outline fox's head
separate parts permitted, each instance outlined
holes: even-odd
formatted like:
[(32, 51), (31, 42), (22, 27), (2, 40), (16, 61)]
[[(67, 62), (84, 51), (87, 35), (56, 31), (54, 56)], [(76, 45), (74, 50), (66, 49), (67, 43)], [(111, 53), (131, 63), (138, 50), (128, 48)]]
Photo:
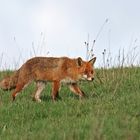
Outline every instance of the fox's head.
[(5, 89), (3, 90), (8, 89), (9, 85), (10, 77), (9, 76), (5, 77), (1, 82), (0, 80), (0, 88)]
[(84, 80), (93, 81), (94, 79), (95, 72), (94, 68), (94, 64), (96, 60), (96, 57), (95, 57), (88, 61), (83, 61), (80, 57), (76, 60), (78, 60), (78, 63), (80, 75), (80, 79)]

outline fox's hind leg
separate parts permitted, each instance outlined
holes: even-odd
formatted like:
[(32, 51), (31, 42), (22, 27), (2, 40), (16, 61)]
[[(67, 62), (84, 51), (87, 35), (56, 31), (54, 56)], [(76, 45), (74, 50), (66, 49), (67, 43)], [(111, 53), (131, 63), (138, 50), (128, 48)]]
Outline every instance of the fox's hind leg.
[(12, 94), (13, 102), (15, 99), (15, 98), (17, 95), (23, 88), (25, 84), (17, 84), (15, 89)]
[(76, 83), (72, 83), (74, 84), (70, 84), (69, 87), (71, 91), (77, 95), (79, 95), (80, 98), (85, 96), (84, 92), (80, 89)]
[(40, 95), (43, 90), (45, 87), (45, 83), (41, 81), (37, 81), (36, 84), (37, 88), (33, 99), (38, 102), (41, 102)]
[(51, 97), (52, 95), (52, 100), (55, 101), (57, 97), (58, 99), (59, 97), (59, 91), (60, 85), (60, 81), (55, 81), (54, 83), (53, 81), (52, 89), (52, 93)]

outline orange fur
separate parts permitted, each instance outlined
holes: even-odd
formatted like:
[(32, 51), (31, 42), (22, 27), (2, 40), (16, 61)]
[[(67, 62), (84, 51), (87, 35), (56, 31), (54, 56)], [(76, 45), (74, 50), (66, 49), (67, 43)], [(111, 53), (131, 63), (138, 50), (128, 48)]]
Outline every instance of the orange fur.
[(76, 59), (72, 59), (67, 57), (62, 57), (58, 58), (52, 57), (35, 57), (30, 59), (21, 66), (19, 70), (14, 73), (11, 77), (8, 77), (4, 79), (0, 82), (0, 86), (4, 89), (10, 89), (15, 88), (12, 94), (13, 100), (15, 100), (16, 95), (26, 86), (33, 81), (35, 81), (37, 87), (36, 92), (34, 98), (37, 101), (41, 101), (40, 99), (40, 95), (45, 86), (46, 81), (47, 82), (53, 82), (52, 91), (52, 99), (55, 100), (58, 96), (58, 92), (60, 87), (63, 82), (69, 85), (71, 91), (83, 98), (84, 92), (78, 87), (77, 83), (78, 81), (83, 79), (84, 80), (92, 81), (94, 78), (94, 72), (93, 65), (95, 62), (96, 58), (94, 58), (89, 61), (83, 61), (80, 57)]

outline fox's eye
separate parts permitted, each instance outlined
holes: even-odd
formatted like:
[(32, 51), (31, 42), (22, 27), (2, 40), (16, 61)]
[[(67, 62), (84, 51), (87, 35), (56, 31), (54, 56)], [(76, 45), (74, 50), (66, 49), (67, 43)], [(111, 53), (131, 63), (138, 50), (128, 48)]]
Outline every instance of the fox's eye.
[(92, 69), (91, 74), (93, 74), (93, 70)]

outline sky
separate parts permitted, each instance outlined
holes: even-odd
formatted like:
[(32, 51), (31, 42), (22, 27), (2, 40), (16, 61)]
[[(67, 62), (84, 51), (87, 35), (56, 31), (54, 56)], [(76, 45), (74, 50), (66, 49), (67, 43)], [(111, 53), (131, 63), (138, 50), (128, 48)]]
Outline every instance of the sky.
[(63, 0), (0, 0), (0, 69), (17, 69), (28, 59), (35, 56), (51, 56), (55, 57), (66, 56), (73, 58), (82, 57), (85, 61), (86, 57), (86, 49), (85, 42), (89, 42), (89, 47), (91, 47), (94, 40), (96, 40), (93, 48), (93, 52), (97, 59), (96, 66), (102, 66), (104, 62), (103, 61), (103, 51), (106, 50), (106, 58), (110, 55), (112, 59), (117, 60), (119, 53), (121, 54), (130, 55), (130, 58), (136, 55), (137, 57), (136, 63), (140, 63), (139, 55), (140, 53), (140, 0), (105, 0)]

